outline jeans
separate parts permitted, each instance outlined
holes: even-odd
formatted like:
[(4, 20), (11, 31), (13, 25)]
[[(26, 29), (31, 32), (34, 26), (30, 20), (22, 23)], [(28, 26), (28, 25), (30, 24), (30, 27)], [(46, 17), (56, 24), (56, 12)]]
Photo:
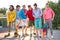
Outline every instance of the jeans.
[[(52, 28), (53, 30), (52, 25), (52, 20), (47, 20), (45, 21), (47, 25), (47, 30), (49, 27), (51, 34), (52, 36), (53, 34)], [(47, 36), (47, 33), (46, 34)]]

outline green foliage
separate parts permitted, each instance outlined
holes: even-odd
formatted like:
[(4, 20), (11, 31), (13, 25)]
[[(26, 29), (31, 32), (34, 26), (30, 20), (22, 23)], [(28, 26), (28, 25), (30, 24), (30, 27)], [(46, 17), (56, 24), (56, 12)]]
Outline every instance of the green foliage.
[[(3, 19), (4, 18), (0, 18), (0, 26), (4, 26), (2, 27), (7, 26), (7, 22), (5, 18)], [(4, 8), (0, 8), (0, 17), (2, 17), (6, 15), (6, 10), (8, 9)]]
[(0, 13), (3, 13), (5, 15), (6, 14), (6, 10), (8, 9), (4, 8), (0, 8)]

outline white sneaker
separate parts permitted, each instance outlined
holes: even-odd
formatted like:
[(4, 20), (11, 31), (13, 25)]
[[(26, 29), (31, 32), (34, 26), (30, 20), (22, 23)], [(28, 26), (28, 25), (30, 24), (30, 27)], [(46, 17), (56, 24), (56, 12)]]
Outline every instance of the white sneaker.
[(51, 38), (54, 38), (52, 35)]

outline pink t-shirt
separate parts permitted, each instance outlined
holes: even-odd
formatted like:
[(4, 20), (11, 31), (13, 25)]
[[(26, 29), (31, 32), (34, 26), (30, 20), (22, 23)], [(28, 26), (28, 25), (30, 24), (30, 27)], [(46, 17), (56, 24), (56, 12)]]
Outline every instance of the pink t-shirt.
[(46, 8), (48, 9), (45, 9), (43, 15), (44, 19), (51, 20), (53, 16), (54, 15), (55, 15), (54, 11), (50, 8)]

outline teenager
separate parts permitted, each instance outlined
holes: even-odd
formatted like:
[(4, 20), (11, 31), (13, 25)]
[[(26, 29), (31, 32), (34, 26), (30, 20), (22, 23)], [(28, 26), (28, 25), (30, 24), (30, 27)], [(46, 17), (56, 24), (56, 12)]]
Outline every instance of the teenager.
[[(23, 7), (20, 11), (20, 14), (19, 14), (22, 24), (22, 36), (24, 36), (29, 35), (27, 33), (27, 29), (28, 25), (26, 13), (27, 13), (26, 6), (24, 4)], [(25, 31), (24, 29), (25, 26)], [(25, 32), (25, 33), (24, 34), (24, 32)]]
[(9, 10), (7, 13), (7, 17), (8, 29), (8, 35), (5, 35), (5, 37), (11, 36), (10, 35), (10, 29), (13, 22), (14, 24), (16, 17), (16, 11), (14, 10), (14, 6), (12, 5), (10, 5)]
[[(36, 3), (34, 4), (33, 16), (34, 16), (35, 29), (36, 28), (36, 35), (38, 35), (38, 31), (40, 31), (40, 34), (39, 35), (40, 35), (40, 38), (42, 34), (42, 12), (41, 12), (41, 9), (37, 7), (37, 4)], [(40, 34), (41, 34), (41, 35)]]
[(16, 7), (16, 16), (15, 25), (16, 27), (15, 34), (16, 38), (19, 34), (18, 33), (19, 23), (20, 25), (20, 19), (19, 15), (20, 11), (20, 6), (18, 4)]
[(30, 35), (32, 38), (32, 27), (34, 27), (34, 18), (32, 14), (33, 14), (33, 10), (31, 6), (32, 5), (28, 5), (28, 7), (27, 16), (29, 20), (30, 31)]
[[(53, 38), (53, 34), (52, 27), (52, 22), (54, 19), (55, 14), (53, 10), (49, 7), (48, 3), (46, 3), (46, 5), (43, 15), (44, 20), (44, 24), (47, 24), (48, 25), (47, 29), (49, 26), (51, 34), (51, 38)], [(47, 34), (46, 33), (46, 35), (47, 35)]]

